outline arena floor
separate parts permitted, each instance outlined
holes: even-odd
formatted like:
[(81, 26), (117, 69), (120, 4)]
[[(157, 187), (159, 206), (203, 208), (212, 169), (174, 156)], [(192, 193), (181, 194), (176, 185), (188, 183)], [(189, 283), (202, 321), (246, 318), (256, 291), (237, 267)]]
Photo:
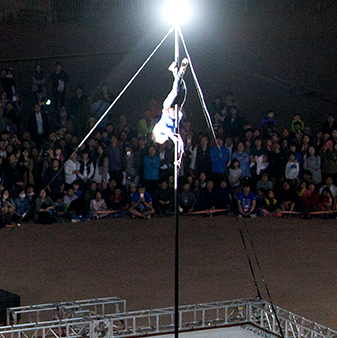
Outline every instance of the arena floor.
[[(24, 224), (20, 227), (0, 229), (1, 284), (0, 288), (20, 295), (22, 305), (86, 299), (99, 297), (116, 296), (127, 300), (127, 310), (137, 310), (172, 306), (174, 298), (174, 217), (166, 219), (154, 218), (150, 220), (108, 219), (74, 224), (70, 223), (46, 225)], [(335, 308), (337, 301), (336, 283), (337, 279), (337, 236), (335, 220), (267, 219), (247, 219), (247, 226), (254, 243), (274, 304), (333, 329), (337, 329)], [(180, 305), (257, 296), (256, 291), (238, 229), (239, 223), (244, 221), (222, 215), (212, 218), (184, 217), (180, 218)], [(256, 267), (262, 297), (267, 300), (266, 292)]]

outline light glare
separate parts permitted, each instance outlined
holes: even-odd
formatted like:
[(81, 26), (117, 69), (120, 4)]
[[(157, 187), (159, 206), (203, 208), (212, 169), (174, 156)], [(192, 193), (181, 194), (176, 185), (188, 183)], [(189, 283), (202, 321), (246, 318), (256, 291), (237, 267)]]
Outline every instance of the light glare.
[(189, 4), (184, 0), (168, 0), (164, 7), (164, 15), (167, 21), (171, 23), (172, 24), (177, 25), (181, 24), (187, 20), (189, 16), (190, 10)]

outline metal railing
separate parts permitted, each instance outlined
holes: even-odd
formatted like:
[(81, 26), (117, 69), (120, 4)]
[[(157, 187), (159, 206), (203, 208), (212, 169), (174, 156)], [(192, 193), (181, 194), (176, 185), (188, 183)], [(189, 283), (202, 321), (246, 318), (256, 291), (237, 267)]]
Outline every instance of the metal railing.
[[(53, 336), (57, 338), (84, 337), (96, 338), (101, 337), (128, 337), (172, 333), (174, 329), (174, 307), (119, 313), (96, 314), (92, 313), (88, 317), (86, 312), (82, 312), (82, 317), (68, 318), (42, 322), (29, 323), (4, 327), (0, 328), (0, 338), (34, 338), (38, 337), (45, 338)], [(235, 300), (183, 306), (179, 307), (180, 331), (184, 332), (199, 329), (224, 328), (235, 325), (251, 330), (262, 330), (265, 336), (270, 337), (280, 336), (280, 334), (275, 315), (270, 304), (266, 302), (253, 299), (240, 299)], [(337, 332), (278, 307), (275, 307), (276, 312), (284, 334), (285, 338), (325, 337), (332, 338), (337, 336)], [(48, 304), (43, 304), (42, 308), (48, 308)], [(40, 306), (34, 306), (36, 310)]]
[(92, 318), (103, 317), (108, 314), (122, 313), (126, 313), (126, 301), (116, 297), (107, 297), (105, 298), (101, 298), (68, 302), (54, 303), (36, 305), (8, 308), (7, 311), (7, 325), (13, 324), (18, 326), (19, 318), (24, 322), (33, 323), (37, 323), (56, 320), (58, 321), (66, 319), (80, 318), (84, 318), (88, 319)]

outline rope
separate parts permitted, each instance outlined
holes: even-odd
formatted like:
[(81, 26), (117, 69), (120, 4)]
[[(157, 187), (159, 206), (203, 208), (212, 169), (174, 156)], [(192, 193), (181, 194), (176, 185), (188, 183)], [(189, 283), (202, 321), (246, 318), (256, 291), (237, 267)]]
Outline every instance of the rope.
[[(216, 142), (216, 136), (214, 128), (212, 124), (211, 118), (206, 105), (203, 94), (193, 67), (193, 65), (184, 40), (181, 30), (179, 30), (179, 34), (185, 50), (185, 52), (189, 61), (193, 77), (204, 114), (207, 123), (212, 132), (212, 134)], [(255, 260), (261, 275), (263, 283), (264, 283), (268, 298), (275, 316), (280, 332), (282, 338), (284, 338), (283, 331), (274, 306), (270, 294), (269, 289), (263, 275), (261, 267), (251, 238), (248, 231), (246, 223), (244, 217), (243, 219), (244, 229), (249, 240), (249, 242), (253, 252)], [(248, 261), (250, 267), (254, 282), (259, 298), (262, 299), (259, 289), (255, 273), (253, 267), (252, 262), (249, 255), (248, 250), (244, 236), (237, 215), (237, 210), (234, 206), (232, 199), (231, 200), (232, 207), (235, 212), (236, 220), (238, 224), (241, 237), (247, 257)], [(229, 182), (227, 169), (226, 168), (224, 175), (227, 175), (228, 182)], [(221, 150), (217, 142), (216, 143), (219, 149), (221, 155)]]
[[(75, 153), (79, 152), (78, 151), (85, 142), (104, 118), (109, 112), (128, 88), (150, 60), (157, 51), (167, 38), (173, 31), (174, 30), (174, 26), (173, 25), (168, 32), (149, 56), (130, 80), (111, 104), (100, 118), (87, 134), (78, 146), (76, 150), (70, 155), (68, 159)], [(45, 189), (56, 179), (63, 169), (65, 165), (66, 161), (65, 161), (61, 168), (59, 170), (46, 186)], [(21, 220), (23, 220), (27, 214), (32, 208), (35, 204), (36, 200), (35, 201), (30, 207), (27, 212), (22, 215)]]

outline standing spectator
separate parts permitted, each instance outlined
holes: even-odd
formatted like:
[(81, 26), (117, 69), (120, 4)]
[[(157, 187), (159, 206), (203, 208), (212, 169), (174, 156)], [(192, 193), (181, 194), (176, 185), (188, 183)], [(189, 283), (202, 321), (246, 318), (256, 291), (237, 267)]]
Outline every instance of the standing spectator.
[(337, 122), (335, 120), (335, 115), (333, 113), (329, 113), (327, 119), (323, 125), (322, 130), (323, 134), (328, 133), (330, 133), (331, 134), (334, 129), (337, 129)]
[(267, 179), (269, 179), (269, 177), (268, 173), (263, 173), (261, 177), (261, 180), (257, 182), (257, 189), (264, 188), (266, 190), (272, 190), (273, 188), (273, 183)]
[(250, 187), (249, 183), (245, 183), (243, 187), (243, 192), (241, 192), (238, 196), (238, 204), (239, 212), (241, 216), (249, 217), (256, 217), (256, 209), (255, 211), (256, 205), (256, 196), (251, 190), (250, 192)]
[(110, 178), (116, 180), (117, 184), (121, 184), (123, 179), (121, 160), (121, 148), (118, 142), (118, 140), (116, 136), (112, 136), (110, 144), (106, 147), (106, 153), (109, 159), (109, 172)]
[(236, 159), (235, 158), (232, 162), (232, 163), (229, 170), (229, 181), (235, 192), (237, 194), (242, 191), (241, 186), (242, 171), (240, 167), (240, 162)]
[(210, 153), (212, 168), (212, 172), (213, 180), (215, 185), (218, 186), (223, 179), (226, 172), (226, 168), (229, 157), (228, 154), (228, 150), (223, 145), (223, 140), (217, 137), (216, 142), (217, 145), (212, 148), (211, 147)]
[(16, 93), (16, 83), (14, 79), (13, 78), (12, 68), (8, 68), (7, 70), (6, 68), (6, 75), (5, 77), (1, 79), (1, 85), (4, 92), (6, 92), (7, 96), (7, 99), (10, 101), (16, 101), (15, 95)]
[(249, 155), (245, 150), (245, 148), (243, 142), (239, 142), (238, 146), (237, 147), (237, 151), (235, 151), (232, 155), (232, 162), (235, 158), (236, 159), (240, 162), (240, 168), (242, 171), (242, 179), (246, 177), (250, 177), (250, 166)]
[(58, 159), (54, 158), (52, 161), (52, 166), (47, 168), (46, 174), (45, 177), (45, 183), (48, 185), (46, 189), (48, 193), (53, 200), (55, 200), (56, 196), (57, 195), (62, 193), (64, 189), (64, 182), (65, 184), (64, 177), (64, 171), (60, 169), (60, 164)]
[(233, 105), (230, 109), (230, 113), (225, 117), (224, 121), (224, 125), (227, 135), (231, 136), (232, 137), (241, 137), (243, 130), (244, 121), (243, 119), (238, 112), (238, 111), (237, 107)]
[(138, 136), (142, 136), (146, 138), (151, 133), (153, 129), (155, 124), (153, 119), (151, 117), (151, 111), (149, 110), (145, 110), (144, 112), (144, 116), (138, 123)]
[(46, 97), (46, 80), (40, 64), (37, 64), (35, 67), (35, 71), (32, 78), (32, 91), (33, 99), (35, 100), (37, 97), (37, 92), (40, 91), (42, 95), (42, 97)]
[(337, 162), (336, 160), (337, 152), (334, 148), (333, 142), (332, 140), (328, 140), (321, 150), (320, 155), (322, 163), (321, 168), (322, 175), (324, 181), (327, 177), (331, 176), (335, 181), (337, 177)]
[(326, 184), (320, 188), (319, 193), (321, 195), (324, 188), (328, 188), (330, 191), (334, 199), (336, 199), (337, 195), (337, 187), (333, 184), (334, 182), (331, 176), (328, 176), (325, 181)]
[(72, 187), (73, 182), (77, 179), (78, 179), (78, 175), (80, 172), (80, 164), (77, 160), (77, 153), (74, 152), (71, 156), (70, 159), (66, 161), (64, 166), (65, 180), (65, 190), (67, 190)]
[(320, 184), (322, 180), (321, 169), (321, 161), (320, 156), (316, 155), (315, 154), (315, 148), (314, 146), (310, 146), (307, 153), (304, 156), (304, 162), (303, 166), (304, 170), (309, 170), (312, 174), (313, 180), (314, 180), (316, 184)]
[(84, 134), (85, 126), (86, 122), (89, 117), (90, 108), (89, 105), (87, 97), (84, 93), (82, 86), (78, 86), (76, 90), (76, 94), (72, 97), (71, 96), (70, 105), (70, 118), (73, 122), (77, 122), (75, 124), (75, 131), (78, 135), (82, 136)]
[(94, 161), (95, 165), (95, 171), (93, 179), (93, 181), (97, 183), (99, 188), (100, 189), (104, 189), (107, 187), (109, 171), (109, 160), (105, 153), (102, 145), (98, 145), (97, 149), (97, 153), (96, 157)]
[(45, 112), (41, 112), (41, 108), (39, 104), (35, 104), (34, 107), (34, 113), (29, 116), (28, 125), (28, 129), (32, 139), (37, 145), (39, 147), (41, 146), (44, 141), (48, 140), (50, 130), (49, 129), (49, 122), (47, 114)]
[(288, 162), (286, 166), (285, 177), (287, 180), (291, 180), (293, 185), (296, 186), (299, 178), (299, 173), (300, 171), (299, 164), (296, 160), (295, 157), (295, 153), (291, 152), (290, 153)]
[(269, 167), (270, 179), (273, 184), (273, 186), (277, 189), (281, 188), (283, 180), (285, 173), (285, 169), (287, 161), (287, 158), (285, 153), (281, 150), (280, 143), (278, 142), (274, 142), (273, 145), (273, 151), (269, 153), (268, 159), (269, 161)]
[(159, 177), (160, 159), (158, 155), (156, 155), (156, 150), (154, 146), (150, 146), (148, 152), (149, 153), (144, 159), (144, 179), (146, 188), (150, 195), (153, 196), (158, 186), (159, 181)]
[(232, 199), (234, 197), (234, 193), (232, 187), (228, 186), (227, 181), (225, 180), (223, 180), (220, 185), (220, 187), (218, 190), (218, 200), (217, 207), (226, 209), (231, 210), (233, 210), (233, 206)]
[[(301, 115), (299, 113), (295, 113), (292, 120), (290, 132), (294, 134), (299, 130), (304, 130), (304, 124), (302, 120), (301, 119)], [(295, 125), (297, 125), (299, 126), (297, 129)]]
[(54, 112), (57, 112), (61, 107), (65, 105), (65, 98), (66, 86), (69, 78), (67, 73), (62, 69), (62, 65), (60, 62), (56, 62), (55, 66), (55, 70), (51, 75), (50, 77), (52, 82), (52, 101), (54, 109)]
[(80, 165), (78, 176), (80, 180), (81, 185), (81, 189), (82, 191), (86, 190), (87, 187), (89, 183), (89, 180), (93, 177), (94, 173), (94, 167), (93, 163), (89, 158), (88, 150), (84, 149), (81, 154), (83, 158), (79, 161)]
[(202, 136), (200, 142), (201, 143), (197, 146), (196, 159), (195, 164), (196, 172), (196, 176), (197, 176), (202, 172), (204, 172), (207, 176), (210, 175), (211, 171), (211, 166), (210, 149), (208, 145), (209, 141), (207, 136)]

